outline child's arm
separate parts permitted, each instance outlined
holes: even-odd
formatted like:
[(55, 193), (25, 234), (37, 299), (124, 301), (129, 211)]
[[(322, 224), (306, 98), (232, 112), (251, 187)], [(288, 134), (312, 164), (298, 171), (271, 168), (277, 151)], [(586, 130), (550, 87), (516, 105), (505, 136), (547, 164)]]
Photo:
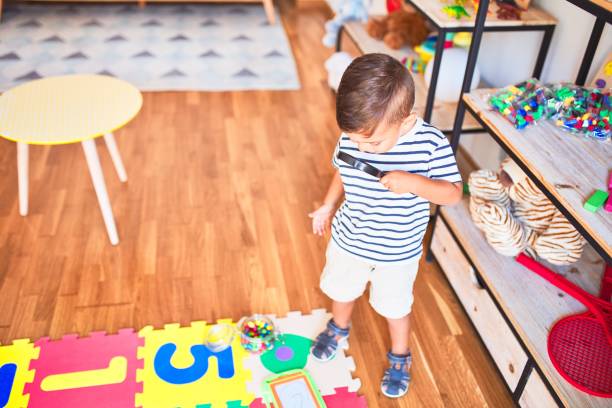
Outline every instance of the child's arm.
[(309, 214), (309, 217), (313, 219), (313, 233), (319, 235), (323, 235), (329, 228), (331, 217), (338, 201), (344, 193), (343, 186), (339, 170), (336, 170), (327, 192), (322, 206), (315, 211)]
[(461, 200), (463, 192), (461, 183), (452, 183), (448, 181), (431, 179), (422, 175), (414, 174), (403, 171), (389, 171), (380, 181), (383, 185), (391, 191), (398, 194), (409, 193), (419, 196), (437, 205), (450, 205), (458, 203)]

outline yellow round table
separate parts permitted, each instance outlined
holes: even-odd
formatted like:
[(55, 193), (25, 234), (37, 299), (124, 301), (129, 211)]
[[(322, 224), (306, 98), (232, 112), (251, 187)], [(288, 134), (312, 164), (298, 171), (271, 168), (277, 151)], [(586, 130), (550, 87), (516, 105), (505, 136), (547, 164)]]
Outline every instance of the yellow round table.
[(110, 240), (114, 246), (119, 242), (117, 231), (94, 139), (102, 135), (106, 143), (119, 178), (123, 182), (127, 181), (127, 176), (112, 132), (128, 123), (139, 111), (142, 105), (142, 96), (138, 89), (126, 82), (112, 77), (97, 75), (68, 75), (41, 79), (20, 85), (0, 95), (0, 137), (17, 142), (17, 153), (20, 214), (26, 216), (28, 211), (28, 145), (55, 145), (81, 142)]

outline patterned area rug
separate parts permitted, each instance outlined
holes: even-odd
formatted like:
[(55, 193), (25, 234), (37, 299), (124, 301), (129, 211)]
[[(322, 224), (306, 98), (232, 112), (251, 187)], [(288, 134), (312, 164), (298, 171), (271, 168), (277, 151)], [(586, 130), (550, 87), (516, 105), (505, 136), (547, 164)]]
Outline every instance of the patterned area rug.
[(262, 5), (218, 5), (210, 4), (164, 5), (151, 4), (142, 9), (135, 5), (11, 5), (5, 8), (0, 26), (0, 91), (6, 90), (22, 82), (46, 76), (76, 73), (100, 73), (114, 76), (127, 80), (142, 90), (249, 90), (260, 89), (283, 90), (299, 89), (299, 82), (293, 56), (279, 17), (275, 25), (268, 25)]

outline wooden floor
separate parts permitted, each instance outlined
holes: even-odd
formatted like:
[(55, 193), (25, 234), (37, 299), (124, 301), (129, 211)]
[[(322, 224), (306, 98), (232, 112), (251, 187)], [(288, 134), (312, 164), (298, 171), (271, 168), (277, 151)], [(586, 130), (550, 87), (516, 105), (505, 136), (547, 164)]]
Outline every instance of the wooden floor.
[[(121, 241), (116, 248), (109, 244), (80, 145), (31, 148), (30, 214), (25, 218), (18, 215), (15, 144), (2, 140), (0, 146), (0, 343), (17, 338), (57, 337), (70, 332), (86, 333), (96, 330), (116, 331), (120, 328), (179, 322), (184, 324), (197, 319), (237, 318), (255, 312), (283, 314), (294, 309), (304, 312), (330, 305), (317, 286), (327, 240), (311, 235), (307, 213), (321, 201), (332, 173), (330, 159), (338, 134), (334, 113), (334, 97), (327, 87), (323, 62), (332, 52), (321, 45), (324, 24), (329, 12), (322, 3), (284, 11), (284, 20), (297, 62), (303, 89), (294, 92), (146, 93), (142, 113), (116, 136), (130, 181), (119, 183), (103, 143), (98, 145)], [(384, 320), (374, 313), (365, 299), (360, 299), (355, 313), (351, 347), (364, 393), (371, 407), (512, 407), (511, 399), (499, 375), (437, 265), (423, 263), (415, 288), (412, 343), (414, 357), (413, 382), (408, 397), (393, 401), (381, 397), (378, 384), (385, 365), (384, 356), (389, 345)]]

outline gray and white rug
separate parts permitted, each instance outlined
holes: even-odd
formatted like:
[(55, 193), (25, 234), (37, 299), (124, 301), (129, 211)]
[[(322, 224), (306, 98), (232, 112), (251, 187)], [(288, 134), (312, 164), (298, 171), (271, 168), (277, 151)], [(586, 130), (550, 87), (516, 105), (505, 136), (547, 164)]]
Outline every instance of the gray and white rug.
[(127, 80), (142, 90), (253, 90), (257, 89), (286, 90), (299, 89), (299, 81), (292, 52), (278, 14), (276, 24), (268, 25), (262, 5), (226, 5), (204, 4), (172, 5), (149, 4), (142, 9), (135, 5), (14, 5), (5, 6), (0, 24), (0, 92), (25, 81), (47, 76), (75, 73), (102, 73)]

